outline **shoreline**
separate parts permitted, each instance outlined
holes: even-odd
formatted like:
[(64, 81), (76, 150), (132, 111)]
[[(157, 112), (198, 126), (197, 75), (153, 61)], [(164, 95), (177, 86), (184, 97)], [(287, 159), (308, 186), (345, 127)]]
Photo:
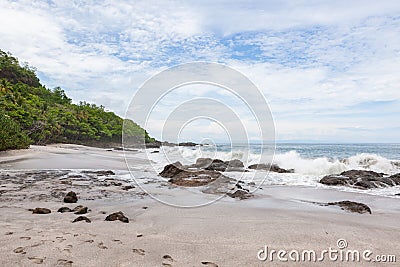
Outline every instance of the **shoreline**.
[[(398, 224), (400, 217), (400, 204), (398, 199), (351, 192), (345, 192), (330, 188), (290, 186), (262, 186), (263, 190), (257, 190), (255, 198), (239, 200), (226, 197), (210, 205), (198, 208), (176, 208), (157, 202), (134, 184), (119, 179), (117, 171), (127, 171), (120, 151), (111, 151), (74, 145), (53, 145), (15, 153), (9, 153), (6, 157), (0, 154), (0, 165), (2, 178), (0, 186), (0, 211), (3, 215), (0, 219), (0, 266), (30, 266), (35, 263), (44, 266), (96, 266), (100, 263), (106, 266), (268, 266), (305, 266), (319, 266), (319, 262), (262, 262), (257, 259), (257, 252), (266, 245), (273, 250), (308, 249), (320, 251), (329, 247), (336, 248), (337, 239), (346, 239), (350, 249), (371, 249), (374, 254), (395, 254), (400, 250)], [(343, 200), (359, 201), (371, 207), (373, 214), (357, 214), (344, 211), (335, 206), (325, 207), (311, 203)], [(71, 213), (57, 213), (58, 209), (63, 206), (72, 208), (78, 205), (87, 206), (90, 210), (86, 215), (92, 222), (72, 222), (78, 215)], [(121, 210), (129, 219), (129, 223), (103, 221), (107, 215)], [(169, 195), (171, 190), (169, 185), (148, 179), (160, 195)], [(63, 197), (69, 190), (78, 194), (78, 202), (73, 204), (62, 203)], [(83, 170), (95, 170), (99, 169), (112, 170), (117, 175), (98, 175), (92, 172), (83, 174)], [(51, 209), (51, 214), (32, 214), (30, 210), (39, 207)], [(133, 151), (129, 156), (140, 164), (147, 163)], [(207, 199), (210, 195), (199, 192), (192, 197)], [(322, 263), (327, 266), (337, 266), (338, 262), (326, 260)], [(345, 264), (349, 266), (360, 266), (359, 262)], [(124, 190), (128, 184), (137, 187)], [(20, 160), (3, 163), (11, 158)], [(27, 168), (36, 165), (36, 170)], [(375, 264), (362, 262), (366, 266)]]

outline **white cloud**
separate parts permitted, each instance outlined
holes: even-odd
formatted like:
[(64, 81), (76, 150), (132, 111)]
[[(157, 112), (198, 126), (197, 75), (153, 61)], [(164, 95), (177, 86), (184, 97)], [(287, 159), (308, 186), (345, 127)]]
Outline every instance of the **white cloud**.
[[(356, 125), (365, 130), (365, 140), (376, 138), (383, 127), (393, 126), (387, 136), (394, 141), (399, 141), (393, 133), (399, 130), (399, 121), (394, 119), (389, 123), (382, 123), (400, 112), (398, 108), (392, 106), (389, 113), (375, 115), (379, 110), (360, 108), (360, 104), (378, 101), (398, 101), (400, 97), (400, 21), (399, 17), (400, 5), (398, 1), (309, 1), (303, 2), (281, 1), (166, 1), (35, 1), (0, 1), (0, 28), (1, 48), (36, 67), (43, 82), (50, 87), (61, 85), (75, 101), (84, 100), (102, 104), (123, 116), (134, 91), (148, 78), (162, 69), (175, 64), (199, 60), (221, 62), (240, 70), (257, 84), (267, 98), (277, 121), (278, 139), (351, 139)], [(252, 121), (240, 108), (236, 108), (252, 130), (256, 129)], [(213, 93), (210, 89), (198, 90), (194, 89), (186, 95), (201, 95)], [(224, 92), (216, 93), (224, 100)], [(225, 91), (225, 101), (230, 102)]]

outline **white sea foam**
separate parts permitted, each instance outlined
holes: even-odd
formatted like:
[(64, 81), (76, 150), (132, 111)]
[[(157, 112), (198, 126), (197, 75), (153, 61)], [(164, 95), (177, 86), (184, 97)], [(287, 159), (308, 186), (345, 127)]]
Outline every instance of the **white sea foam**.
[[(392, 160), (376, 154), (370, 153), (361, 153), (341, 159), (335, 159), (324, 157), (308, 158), (303, 156), (298, 152), (294, 150), (283, 153), (277, 153), (274, 158), (273, 162), (282, 168), (289, 169), (294, 169), (296, 173), (287, 173), (283, 174), (279, 173), (251, 170), (250, 172), (226, 172), (225, 175), (233, 179), (240, 180), (247, 182), (255, 182), (256, 185), (277, 185), (300, 186), (327, 187), (318, 182), (323, 176), (331, 174), (338, 174), (344, 171), (353, 169), (364, 170), (370, 170), (378, 172), (382, 172), (389, 175), (397, 173), (400, 173), (400, 161), (396, 160)], [(217, 158), (223, 160), (239, 159), (243, 161), (246, 166), (259, 163), (270, 163), (259, 154), (249, 152), (242, 148), (226, 149), (223, 151), (217, 151), (209, 148), (193, 147), (165, 147), (159, 149), (148, 149), (134, 155), (141, 157), (150, 159), (152, 164), (135, 165), (135, 169), (139, 171), (136, 175), (140, 177), (152, 177), (156, 179), (159, 173), (167, 164), (178, 161), (186, 165), (193, 164), (199, 157)], [(367, 190), (361, 190), (350, 188), (334, 187), (340, 190), (357, 192), (378, 195), (394, 196), (399, 191), (399, 186), (394, 187)], [(160, 153), (150, 153), (156, 150)]]
[[(327, 157), (307, 158), (302, 156), (295, 150), (284, 153), (275, 155), (273, 163), (278, 164), (281, 168), (290, 169), (294, 169), (295, 173), (307, 175), (315, 175), (317, 176), (340, 173), (344, 171), (353, 169), (364, 170), (369, 170), (391, 174), (400, 172), (400, 166), (395, 164), (397, 162), (375, 154), (367, 153), (360, 153), (344, 159), (331, 159)], [(193, 164), (197, 159), (202, 157), (215, 158), (223, 160), (240, 159), (248, 166), (252, 164), (263, 163), (270, 163), (264, 161), (263, 155), (252, 153), (242, 149), (235, 149), (228, 151), (205, 150), (198, 147), (167, 147), (160, 149), (160, 154), (147, 153), (148, 157), (155, 162), (155, 166), (162, 167), (171, 162), (179, 161), (184, 164)]]
[(340, 160), (333, 160), (326, 157), (311, 159), (301, 157), (300, 154), (295, 151), (291, 151), (283, 154), (277, 154), (275, 157), (275, 163), (283, 168), (294, 169), (296, 173), (306, 174), (321, 175), (336, 174), (348, 170), (356, 169), (359, 170), (368, 170), (390, 174), (400, 172), (399, 168), (391, 160), (375, 154), (363, 153), (359, 154)]

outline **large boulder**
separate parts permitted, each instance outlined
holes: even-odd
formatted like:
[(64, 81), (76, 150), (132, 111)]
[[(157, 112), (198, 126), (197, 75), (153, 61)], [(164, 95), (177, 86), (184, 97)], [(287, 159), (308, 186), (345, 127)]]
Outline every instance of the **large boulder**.
[(348, 170), (350, 171), (345, 171), (340, 174), (343, 176), (347, 176), (353, 178), (377, 178), (382, 177), (386, 174), (382, 173), (378, 173), (373, 171), (361, 170)]
[(170, 183), (181, 186), (189, 186), (187, 187), (202, 186), (208, 184), (214, 181), (220, 177), (224, 177), (220, 172), (212, 170), (194, 169), (189, 170), (187, 166), (183, 166), (179, 161), (175, 163), (166, 165), (163, 170), (159, 175), (165, 178), (170, 178), (169, 181)]
[(185, 171), (184, 166), (179, 162), (174, 162), (176, 163), (169, 164), (164, 167), (163, 171), (159, 173), (159, 175), (165, 178), (172, 178), (184, 171)]
[(76, 203), (78, 200), (76, 193), (72, 191), (71, 191), (69, 192), (68, 192), (64, 198), (64, 202), (67, 203)]
[(198, 158), (195, 164), (194, 164), (189, 167), (195, 168), (199, 168), (209, 170), (224, 172), (225, 171), (243, 171), (243, 169), (242, 169), (244, 166), (243, 162), (237, 159), (226, 161), (224, 161), (220, 159), (202, 158)]
[(351, 171), (346, 171), (339, 174), (326, 176), (321, 179), (320, 183), (331, 186), (345, 186), (352, 187), (360, 189), (365, 189), (378, 188), (392, 186), (400, 185), (400, 174), (396, 174), (388, 177), (383, 173), (378, 173), (373, 171), (359, 170), (349, 170)]

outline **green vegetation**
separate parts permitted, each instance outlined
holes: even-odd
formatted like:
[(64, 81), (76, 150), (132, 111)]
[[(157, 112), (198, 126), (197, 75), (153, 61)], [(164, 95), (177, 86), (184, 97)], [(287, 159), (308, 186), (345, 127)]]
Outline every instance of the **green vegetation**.
[[(34, 69), (27, 65), (21, 66), (16, 58), (11, 55), (0, 50), (0, 150), (25, 148), (32, 144), (42, 145), (56, 142), (83, 144), (98, 146), (107, 146), (121, 143), (122, 129), (124, 120), (112, 112), (105, 111), (104, 107), (84, 102), (75, 105), (60, 87), (50, 90), (40, 84)], [(153, 138), (149, 137), (148, 133), (133, 121), (125, 120), (126, 131), (125, 136), (133, 140), (145, 140), (147, 144), (157, 141)]]

